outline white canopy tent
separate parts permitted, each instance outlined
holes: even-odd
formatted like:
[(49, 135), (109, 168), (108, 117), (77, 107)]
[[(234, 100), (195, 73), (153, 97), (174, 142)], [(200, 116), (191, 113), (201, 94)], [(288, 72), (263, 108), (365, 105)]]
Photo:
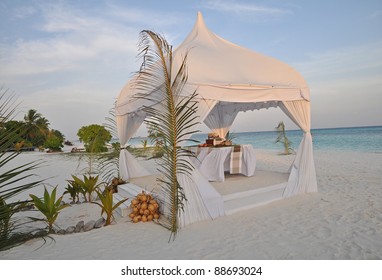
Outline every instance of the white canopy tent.
[[(290, 176), (283, 196), (287, 197), (304, 193), (317, 191), (316, 175), (313, 157), (312, 137), (310, 131), (310, 91), (303, 77), (295, 70), (285, 63), (241, 47), (222, 39), (207, 28), (199, 11), (194, 27), (191, 32), (179, 47), (173, 53), (173, 71), (177, 71), (186, 53), (188, 52), (187, 62), (188, 76), (187, 84), (182, 94), (188, 95), (197, 90), (199, 101), (198, 115), (200, 116), (200, 122), (204, 122), (212, 131), (218, 133), (221, 137), (225, 137), (238, 112), (273, 107), (279, 107), (303, 130), (304, 135), (291, 168)], [(184, 217), (180, 217), (184, 225), (197, 221), (224, 215), (222, 198), (205, 179), (195, 170), (192, 182), (184, 178), (178, 180), (183, 184), (190, 207), (186, 207)], [(116, 107), (117, 123), (121, 144), (126, 146), (128, 141), (134, 134), (143, 122), (146, 116), (142, 109), (142, 105), (151, 106), (147, 100), (132, 100), (131, 98), (135, 93), (134, 78), (123, 88), (117, 100)], [(142, 176), (148, 174), (124, 148), (120, 155), (120, 173), (123, 179)], [(192, 215), (194, 209), (199, 209), (198, 215)]]

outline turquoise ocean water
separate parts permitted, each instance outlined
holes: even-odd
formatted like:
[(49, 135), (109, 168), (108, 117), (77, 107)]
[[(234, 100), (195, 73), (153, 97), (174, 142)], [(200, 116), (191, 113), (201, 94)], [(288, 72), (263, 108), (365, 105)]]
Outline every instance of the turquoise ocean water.
[[(382, 153), (382, 126), (373, 126), (371, 127), (354, 127), (340, 128), (318, 129), (312, 129), (314, 150), (325, 150), (329, 151), (333, 150), (369, 152), (376, 153)], [(233, 142), (236, 144), (250, 144), (256, 149), (278, 150), (282, 149), (282, 144), (275, 142), (277, 135), (276, 131), (267, 131), (265, 132), (233, 132), (234, 138)], [(293, 149), (297, 149), (302, 137), (302, 131), (298, 130), (290, 130), (285, 133), (292, 144)], [(198, 134), (191, 137), (203, 144), (208, 134)], [(139, 146), (144, 138), (134, 138), (129, 141), (130, 146)]]

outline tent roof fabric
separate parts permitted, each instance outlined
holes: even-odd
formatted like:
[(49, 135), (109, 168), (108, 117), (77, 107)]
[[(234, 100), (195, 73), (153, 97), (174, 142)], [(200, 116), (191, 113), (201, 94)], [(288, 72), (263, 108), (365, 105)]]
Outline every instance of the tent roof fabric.
[(201, 13), (199, 12), (193, 29), (180, 46), (174, 51), (174, 72), (178, 68), (185, 54), (188, 52), (187, 64), (189, 76), (188, 79), (188, 84), (197, 86), (198, 94), (204, 98), (232, 102), (250, 102), (274, 100), (282, 101), (301, 100), (301, 99), (310, 100), (310, 96), (309, 89), (304, 79), (298, 72), (288, 65), (280, 61), (234, 44), (218, 36), (212, 32), (206, 27)]
[[(188, 52), (187, 61), (188, 80), (183, 94), (188, 95), (196, 90), (200, 98), (225, 102), (246, 103), (272, 101), (290, 101), (303, 100), (310, 101), (310, 94), (309, 89), (304, 79), (295, 69), (280, 61), (234, 44), (220, 37), (212, 32), (206, 27), (201, 13), (199, 12), (193, 29), (180, 46), (175, 49), (173, 56), (173, 71), (177, 71), (184, 57)], [(141, 107), (142, 101), (131, 102), (131, 98), (135, 93), (133, 86), (134, 78), (123, 88), (117, 100), (116, 109), (117, 116), (130, 113)]]

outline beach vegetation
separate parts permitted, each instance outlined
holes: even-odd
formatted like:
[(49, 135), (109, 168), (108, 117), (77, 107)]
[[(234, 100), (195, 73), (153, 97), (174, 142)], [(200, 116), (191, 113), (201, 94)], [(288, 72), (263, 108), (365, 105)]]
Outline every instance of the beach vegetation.
[[(19, 143), (24, 142), (22, 135), (24, 131), (24, 127), (22, 121), (10, 120), (5, 121), (7, 120), (2, 119), (2, 122), (0, 131), (0, 135), (1, 141), (0, 145), (4, 146), (6, 144), (8, 145), (3, 149), (10, 149), (14, 148), (15, 144)], [(7, 134), (7, 137), (5, 137), (5, 134)], [(13, 139), (10, 142), (9, 139)]]
[(33, 146), (38, 147), (43, 145), (47, 137), (49, 130), (49, 121), (34, 109), (30, 109), (24, 116), (24, 123), (26, 131), (25, 138), (25, 140)]
[(30, 203), (29, 199), (17, 200), (15, 198), (25, 192), (41, 185), (44, 180), (33, 180), (34, 175), (33, 171), (40, 167), (42, 163), (41, 161), (26, 162), (13, 168), (9, 168), (9, 164), (20, 154), (15, 151), (8, 152), (10, 147), (20, 140), (23, 129), (17, 121), (13, 121), (18, 105), (13, 95), (6, 89), (0, 87), (0, 251), (11, 248), (35, 237), (35, 233), (40, 230), (31, 226), (32, 220), (26, 217), (19, 215), (15, 215), (27, 210)]
[(104, 192), (102, 192), (98, 189), (96, 192), (99, 199), (99, 202), (93, 201), (92, 203), (96, 204), (101, 207), (101, 215), (106, 214), (106, 219), (105, 226), (110, 225), (113, 220), (114, 220), (114, 216), (113, 212), (123, 203), (129, 199), (127, 198), (123, 199), (118, 202), (114, 204), (113, 197), (113, 189), (106, 188)]
[(147, 123), (148, 133), (148, 137), (150, 140), (153, 145), (154, 143), (154, 148), (152, 151), (150, 158), (160, 158), (163, 156), (164, 152), (163, 145), (167, 144), (163, 141), (163, 135), (159, 128), (157, 122), (152, 122), (154, 123)]
[(73, 203), (79, 202), (79, 195), (83, 193), (80, 185), (74, 180), (67, 180), (68, 183), (63, 194), (64, 195), (69, 194), (72, 200), (72, 204)]
[(2, 128), (0, 131), (0, 135), (4, 133), (13, 135), (13, 140), (9, 143), (7, 148), (9, 151), (14, 150), (18, 151), (29, 150), (25, 148), (32, 148), (37, 147), (41, 150), (46, 147), (52, 151), (60, 151), (63, 146), (64, 136), (60, 131), (49, 128), (50, 122), (34, 109), (29, 109), (24, 117), (22, 121), (11, 120), (3, 121)]
[(56, 191), (57, 187), (55, 187), (49, 195), (49, 193), (45, 187), (44, 189), (44, 193), (43, 198), (40, 198), (32, 194), (30, 194), (30, 196), (32, 200), (34, 205), (45, 217), (46, 221), (48, 224), (48, 232), (50, 233), (54, 233), (53, 226), (53, 225), (57, 218), (61, 210), (69, 206), (68, 204), (61, 204), (63, 197), (63, 196), (60, 197), (56, 199)]
[(236, 137), (237, 136), (233, 133), (229, 131), (228, 131), (225, 137), (225, 141), (226, 145), (233, 145), (233, 141)]
[(92, 125), (84, 126), (82, 127), (78, 130), (77, 135), (78, 136), (80, 141), (84, 143), (85, 148), (87, 152), (93, 153), (106, 152), (108, 149), (106, 145), (112, 138), (111, 134), (104, 126), (96, 124), (90, 124)]
[(278, 135), (276, 141), (274, 142), (278, 143), (282, 143), (284, 148), (284, 152), (281, 154), (288, 155), (294, 153), (294, 151), (291, 145), (293, 144), (289, 141), (289, 140), (286, 135), (285, 126), (284, 122), (281, 121), (276, 128), (277, 134)]
[(162, 175), (158, 180), (166, 202), (165, 219), (160, 223), (171, 231), (170, 238), (175, 237), (179, 227), (179, 216), (181, 211), (184, 211), (184, 205), (186, 198), (184, 190), (180, 185), (177, 178), (178, 174), (191, 174), (193, 168), (192, 164), (188, 161), (188, 157), (193, 155), (190, 151), (181, 148), (182, 141), (198, 131), (193, 128), (198, 124), (196, 113), (198, 105), (196, 99), (197, 93), (193, 92), (185, 97), (182, 96), (182, 91), (187, 81), (187, 53), (184, 57), (179, 68), (175, 73), (173, 70), (173, 55), (172, 46), (168, 44), (164, 37), (154, 32), (147, 30), (140, 32), (139, 55), (143, 60), (136, 82), (137, 93), (135, 98), (144, 99), (157, 105), (144, 107), (145, 112), (147, 116), (145, 123), (152, 131), (154, 135), (154, 140), (161, 144), (159, 148), (163, 154), (159, 159), (159, 171)]
[(144, 140), (141, 140), (142, 147), (144, 151), (146, 151), (148, 144), (148, 140), (146, 139), (142, 139)]
[(64, 146), (64, 137), (60, 131), (56, 130), (50, 130), (48, 133), (47, 139), (46, 139), (44, 144), (43, 147), (50, 150), (51, 151), (57, 152), (58, 151), (62, 151), (62, 149)]
[(74, 181), (70, 183), (79, 187), (79, 191), (83, 194), (85, 202), (92, 202), (92, 199), (94, 194), (99, 188), (102, 183), (98, 183), (99, 175), (95, 176), (88, 175), (90, 176), (83, 175), (83, 179), (81, 179), (74, 175), (72, 175), (73, 180)]

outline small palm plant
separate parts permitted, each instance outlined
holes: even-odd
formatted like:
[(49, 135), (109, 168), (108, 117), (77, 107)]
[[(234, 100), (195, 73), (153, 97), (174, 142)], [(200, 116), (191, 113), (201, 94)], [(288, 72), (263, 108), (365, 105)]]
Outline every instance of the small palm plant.
[(127, 198), (122, 200), (115, 204), (114, 205), (113, 198), (113, 193), (112, 189), (110, 189), (106, 188), (104, 192), (99, 191), (101, 190), (96, 190), (96, 192), (100, 201), (101, 202), (91, 202), (98, 205), (102, 208), (101, 214), (102, 216), (105, 212), (106, 214), (106, 219), (105, 226), (110, 225), (114, 217), (113, 213), (115, 209), (116, 209), (123, 203), (129, 199)]
[(65, 187), (65, 191), (62, 195), (69, 194), (72, 200), (72, 203), (78, 202), (79, 200), (79, 196), (82, 192), (83, 194), (81, 187), (76, 181), (72, 180), (67, 180), (68, 184), (66, 188)]
[(281, 121), (276, 128), (278, 135), (277, 140), (276, 138), (276, 143), (282, 143), (284, 147), (284, 153), (282, 154), (288, 155), (294, 152), (293, 148), (291, 146), (292, 143), (289, 140), (286, 135), (285, 126), (283, 122)]
[(149, 140), (145, 139), (141, 141), (142, 147), (145, 151), (147, 149), (148, 141)]
[(44, 195), (42, 199), (41, 199), (31, 193), (30, 196), (32, 199), (35, 206), (45, 217), (48, 224), (48, 228), (50, 234), (54, 232), (53, 227), (53, 225), (57, 218), (61, 210), (69, 206), (68, 204), (61, 205), (61, 203), (63, 196), (59, 197), (56, 201), (56, 191), (57, 187), (55, 187), (52, 192), (53, 193), (49, 194), (45, 187), (44, 190)]
[(196, 98), (197, 94), (194, 92), (186, 96), (182, 94), (183, 89), (187, 81), (187, 69), (186, 65), (187, 53), (184, 57), (178, 70), (173, 71), (173, 56), (172, 48), (163, 37), (151, 31), (145, 30), (140, 33), (140, 55), (143, 59), (142, 65), (137, 77), (136, 84), (137, 93), (134, 98), (145, 99), (154, 105), (145, 107), (144, 110), (147, 115), (146, 124), (156, 136), (155, 141), (163, 143), (160, 148), (163, 152), (163, 156), (158, 159), (160, 168), (159, 169), (163, 176), (163, 179), (157, 179), (168, 201), (166, 214), (167, 222), (162, 224), (171, 231), (170, 238), (175, 236), (178, 230), (178, 219), (180, 212), (184, 210), (185, 194), (177, 179), (177, 175), (182, 174), (191, 174), (193, 167), (187, 159), (188, 157), (194, 155), (189, 151), (181, 148), (182, 141), (186, 140), (189, 136), (198, 131), (193, 128), (198, 124), (196, 113), (198, 105)]
[(88, 175), (90, 176), (83, 175), (83, 180), (79, 178), (74, 175), (72, 175), (73, 180), (75, 185), (79, 186), (80, 190), (84, 197), (85, 202), (92, 202), (92, 198), (94, 193), (99, 187), (98, 180), (99, 176), (98, 175), (94, 177), (95, 176)]

